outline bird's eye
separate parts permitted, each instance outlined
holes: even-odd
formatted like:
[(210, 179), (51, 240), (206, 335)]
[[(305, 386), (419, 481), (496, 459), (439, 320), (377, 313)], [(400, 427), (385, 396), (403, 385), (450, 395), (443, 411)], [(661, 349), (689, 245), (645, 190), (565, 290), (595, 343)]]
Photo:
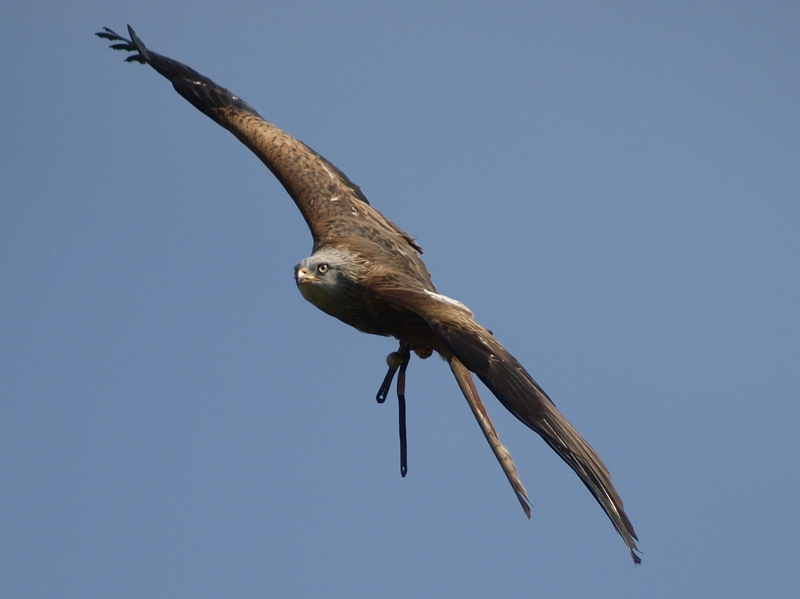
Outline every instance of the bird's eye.
[(320, 274), (325, 274), (328, 270), (329, 267), (327, 263), (322, 263), (317, 266), (317, 272)]

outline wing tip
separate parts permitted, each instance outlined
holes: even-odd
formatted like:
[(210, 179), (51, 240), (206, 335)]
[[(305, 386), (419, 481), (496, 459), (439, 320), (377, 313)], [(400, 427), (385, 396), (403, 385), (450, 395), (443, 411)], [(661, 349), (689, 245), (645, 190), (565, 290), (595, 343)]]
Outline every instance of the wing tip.
[(641, 552), (640, 551), (634, 544), (634, 547), (630, 549), (630, 551), (633, 561), (636, 566), (640, 565), (642, 562), (642, 558), (637, 554)]
[(149, 58), (149, 54), (146, 47), (136, 35), (132, 27), (127, 25), (128, 31), (132, 39), (128, 39), (118, 34), (113, 30), (107, 27), (102, 27), (103, 30), (94, 34), (98, 37), (113, 42), (109, 47), (114, 50), (116, 50), (135, 53), (125, 58), (125, 62), (138, 62), (142, 64), (147, 64)]

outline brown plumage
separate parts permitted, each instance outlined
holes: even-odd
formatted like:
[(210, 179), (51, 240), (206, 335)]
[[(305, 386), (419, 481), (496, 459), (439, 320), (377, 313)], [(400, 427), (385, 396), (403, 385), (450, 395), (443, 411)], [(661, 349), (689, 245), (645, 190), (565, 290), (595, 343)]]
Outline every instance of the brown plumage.
[[(288, 191), (309, 226), (313, 239), (313, 254), (296, 267), (297, 285), (304, 297), (325, 312), (366, 333), (395, 337), (401, 344), (401, 376), (398, 382), (398, 395), (402, 398), (402, 379), (410, 350), (425, 358), (435, 350), (446, 359), (479, 424), (526, 514), (530, 517), (529, 501), (508, 450), (503, 446), (479, 396), (470, 372), (474, 373), (512, 414), (540, 435), (575, 472), (597, 500), (628, 547), (635, 563), (640, 563), (636, 545), (637, 538), (608, 472), (600, 457), (560, 413), (550, 399), (514, 357), (485, 328), (478, 324), (465, 306), (438, 293), (420, 256), (422, 251), (412, 238), (371, 206), (356, 184), (318, 153), (265, 120), (245, 102), (187, 66), (148, 50), (129, 26), (130, 41), (107, 29), (97, 35), (116, 43), (110, 47), (135, 53), (126, 60), (150, 65), (173, 84), (176, 91), (207, 116), (232, 133), (261, 159)], [(390, 372), (382, 389), (383, 393), (400, 361), (390, 362)]]

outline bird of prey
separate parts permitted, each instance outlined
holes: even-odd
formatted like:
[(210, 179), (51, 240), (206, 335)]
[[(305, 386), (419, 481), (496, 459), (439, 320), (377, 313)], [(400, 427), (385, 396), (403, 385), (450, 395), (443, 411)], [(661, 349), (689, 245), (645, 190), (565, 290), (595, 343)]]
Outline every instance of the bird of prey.
[(530, 518), (530, 503), (511, 456), (500, 440), (472, 379), (473, 372), (513, 415), (538, 434), (572, 468), (599, 503), (626, 544), (635, 563), (640, 563), (635, 533), (607, 469), (596, 452), (571, 425), (520, 363), (494, 338), (493, 333), (476, 322), (473, 314), (464, 304), (438, 293), (420, 256), (423, 251), (414, 239), (372, 207), (357, 185), (321, 155), (261, 117), (249, 104), (188, 66), (148, 50), (129, 25), (130, 40), (107, 28), (95, 35), (113, 42), (112, 49), (133, 52), (125, 60), (149, 65), (171, 82), (175, 90), (195, 107), (237, 137), (271, 170), (297, 205), (314, 238), (312, 254), (295, 267), (295, 281), (303, 297), (324, 312), (365, 333), (397, 338), (401, 346), (386, 359), (390, 367), (377, 396), (379, 402), (385, 400), (395, 373), (399, 370), (397, 392), (400, 412), (401, 474), (406, 472), (404, 373), (412, 352), (424, 359), (436, 352), (447, 361), (481, 429), (511, 485), (526, 515)]

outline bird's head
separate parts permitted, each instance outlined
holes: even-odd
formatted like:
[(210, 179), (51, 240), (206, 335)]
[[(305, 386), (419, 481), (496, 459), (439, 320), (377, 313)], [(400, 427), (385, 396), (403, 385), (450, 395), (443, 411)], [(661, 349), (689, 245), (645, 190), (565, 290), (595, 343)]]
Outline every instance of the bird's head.
[(356, 285), (355, 281), (359, 270), (357, 261), (351, 253), (339, 248), (325, 248), (318, 251), (295, 266), (295, 278), (298, 288), (305, 299), (324, 311), (329, 312), (333, 304), (345, 301), (349, 291)]

